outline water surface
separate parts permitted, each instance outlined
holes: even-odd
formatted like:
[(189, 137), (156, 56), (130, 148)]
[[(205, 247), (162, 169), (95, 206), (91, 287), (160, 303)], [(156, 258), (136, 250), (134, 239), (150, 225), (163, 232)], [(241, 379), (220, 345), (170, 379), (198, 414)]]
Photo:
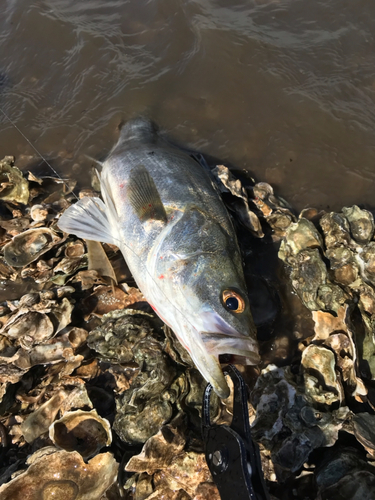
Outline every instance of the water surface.
[[(47, 0), (41, 1), (3, 0), (0, 9), (0, 105), (37, 148), (62, 173), (72, 170), (79, 177), (93, 164), (85, 155), (102, 159), (116, 141), (118, 123), (140, 114), (149, 115), (179, 143), (216, 157), (240, 170), (245, 170), (257, 179), (268, 182), (297, 209), (309, 206), (339, 210), (342, 206), (356, 203), (374, 209), (375, 144), (375, 6), (371, 1), (328, 0), (311, 2), (300, 0), (259, 0), (255, 1), (211, 0), (188, 1), (174, 0), (110, 0)], [(4, 116), (0, 116), (0, 155), (15, 154), (24, 169), (38, 156)]]

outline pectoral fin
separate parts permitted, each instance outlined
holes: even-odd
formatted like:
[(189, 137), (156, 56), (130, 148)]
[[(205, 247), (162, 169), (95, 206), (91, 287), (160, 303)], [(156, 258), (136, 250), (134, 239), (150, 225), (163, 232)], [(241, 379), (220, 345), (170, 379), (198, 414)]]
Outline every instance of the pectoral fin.
[(127, 187), (127, 195), (134, 211), (142, 222), (145, 222), (149, 220), (158, 220), (163, 222), (167, 222), (167, 215), (154, 181), (148, 171), (143, 165), (139, 165), (131, 171), (129, 181)]
[(115, 232), (108, 219), (106, 206), (101, 199), (94, 197), (84, 197), (65, 211), (59, 220), (57, 226), (63, 231), (67, 233), (73, 234), (81, 238), (113, 244), (119, 246), (120, 242), (117, 237)]

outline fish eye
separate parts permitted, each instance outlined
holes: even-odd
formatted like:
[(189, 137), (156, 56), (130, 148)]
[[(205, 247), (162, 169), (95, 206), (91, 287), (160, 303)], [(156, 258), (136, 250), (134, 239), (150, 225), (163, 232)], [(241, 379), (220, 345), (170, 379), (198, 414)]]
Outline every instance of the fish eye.
[(222, 297), (223, 303), (227, 310), (231, 312), (237, 313), (241, 313), (244, 311), (245, 307), (245, 302), (244, 300), (239, 293), (233, 290), (228, 289), (224, 291), (223, 290)]

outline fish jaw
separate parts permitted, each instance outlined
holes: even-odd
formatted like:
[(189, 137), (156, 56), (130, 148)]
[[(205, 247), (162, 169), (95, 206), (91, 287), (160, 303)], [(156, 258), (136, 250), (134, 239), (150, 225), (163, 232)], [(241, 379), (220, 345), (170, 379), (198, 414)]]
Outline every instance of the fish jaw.
[(227, 319), (206, 302), (202, 302), (196, 294), (194, 287), (190, 289), (182, 284), (180, 279), (168, 278), (169, 266), (166, 254), (162, 255), (163, 259), (159, 259), (166, 232), (170, 232), (174, 227), (172, 223), (155, 241), (147, 262), (147, 270), (138, 283), (157, 314), (173, 331), (181, 343), (189, 353), (195, 365), (205, 380), (211, 384), (215, 392), (222, 398), (228, 397), (229, 391), (219, 360), (219, 354), (230, 354), (246, 359), (247, 364), (258, 365), (260, 361), (255, 330), (250, 314), (245, 315), (242, 321), (233, 322), (233, 326), (228, 322), (232, 319), (230, 315)]
[(208, 352), (200, 337), (199, 332), (195, 330), (192, 334), (196, 340), (191, 348), (185, 340), (185, 342), (177, 335), (182, 343), (188, 351), (195, 365), (205, 380), (210, 383), (216, 394), (223, 399), (229, 397), (230, 391), (217, 356)]
[(188, 351), (194, 363), (206, 381), (211, 384), (217, 395), (221, 398), (227, 398), (230, 392), (218, 358), (220, 354), (233, 354), (245, 358), (249, 365), (258, 365), (261, 360), (258, 351), (258, 346), (256, 341), (250, 337), (241, 335), (236, 332), (235, 336), (227, 333), (207, 332), (200, 332), (190, 325), (191, 332), (187, 333), (186, 329), (181, 336), (181, 330), (174, 330), (180, 341)]
[[(163, 319), (172, 329), (181, 343), (186, 349), (190, 355), (196, 367), (206, 381), (211, 384), (217, 395), (221, 398), (227, 398), (229, 395), (229, 388), (222, 370), (219, 360), (219, 354), (232, 354), (246, 358), (249, 364), (259, 364), (260, 360), (257, 342), (249, 336), (240, 334), (222, 320), (221, 323), (221, 331), (202, 331), (203, 326), (206, 327), (210, 325), (207, 319), (207, 314), (202, 313), (197, 316), (191, 315), (188, 321), (180, 311), (175, 310), (173, 316), (167, 314)], [(210, 323), (217, 328), (219, 322), (218, 315), (212, 311), (209, 316)], [(156, 310), (159, 315), (161, 314)]]
[(206, 348), (209, 352), (218, 356), (221, 354), (231, 354), (246, 358), (248, 362), (247, 364), (256, 365), (260, 363), (261, 359), (259, 353), (258, 344), (254, 336), (249, 335), (253, 332), (252, 327), (252, 323), (249, 322), (249, 334), (240, 332), (230, 325), (216, 312), (212, 310), (201, 311), (200, 318), (201, 326), (200, 335), (204, 343)]
[(220, 398), (224, 399), (228, 398), (230, 394), (230, 390), (217, 357), (210, 355), (205, 357), (205, 365), (199, 365), (197, 360), (192, 357), (195, 363), (202, 375), (208, 383), (210, 383), (213, 388), (215, 392)]
[(241, 335), (235, 336), (229, 336), (219, 333), (201, 332), (202, 339), (208, 352), (213, 353), (218, 356), (221, 354), (230, 354), (247, 359), (246, 360), (246, 364), (253, 365), (257, 365), (260, 363), (261, 359), (258, 352), (258, 344), (252, 339)]

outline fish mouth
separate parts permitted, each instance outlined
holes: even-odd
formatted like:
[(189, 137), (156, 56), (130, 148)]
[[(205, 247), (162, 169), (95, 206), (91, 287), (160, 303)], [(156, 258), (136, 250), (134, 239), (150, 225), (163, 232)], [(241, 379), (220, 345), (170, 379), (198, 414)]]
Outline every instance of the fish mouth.
[(258, 353), (258, 347), (256, 341), (248, 337), (238, 335), (234, 337), (230, 337), (226, 334), (220, 333), (200, 332), (200, 336), (201, 342), (196, 343), (193, 349), (189, 352), (195, 364), (207, 382), (211, 384), (216, 394), (222, 399), (229, 398), (230, 390), (225, 378), (219, 359), (219, 354), (231, 354), (240, 357), (246, 358), (247, 364), (255, 365), (260, 363), (261, 359)]
[(218, 356), (222, 354), (231, 354), (247, 358), (248, 364), (258, 365), (262, 360), (259, 355), (258, 343), (250, 334), (251, 331), (249, 327), (249, 335), (241, 333), (228, 323), (218, 314), (214, 310), (204, 311), (201, 315), (201, 324), (203, 327), (199, 333), (207, 351), (211, 354)]
[(261, 361), (259, 354), (257, 341), (249, 337), (238, 334), (236, 335), (230, 335), (223, 333), (201, 332), (201, 337), (208, 352), (218, 357), (219, 355), (230, 354), (246, 358), (247, 364), (258, 365)]
[(249, 335), (240, 333), (223, 319), (221, 316), (214, 311), (207, 310), (200, 314), (199, 326), (193, 326), (183, 343), (187, 348), (192, 359), (198, 369), (207, 382), (211, 384), (214, 390), (219, 397), (224, 399), (229, 396), (230, 391), (221, 367), (219, 360), (220, 354), (227, 354), (236, 356), (236, 358), (246, 358), (247, 364), (258, 365), (261, 361), (259, 354), (257, 341)]
[(229, 354), (246, 359), (247, 364), (256, 365), (260, 363), (261, 359), (259, 355), (257, 342), (252, 338), (238, 334), (229, 336), (227, 333), (215, 332), (200, 332), (201, 343), (195, 345), (190, 354), (194, 362), (206, 381), (210, 383), (218, 396), (223, 399), (229, 397), (230, 391), (221, 367), (219, 360), (219, 354)]

